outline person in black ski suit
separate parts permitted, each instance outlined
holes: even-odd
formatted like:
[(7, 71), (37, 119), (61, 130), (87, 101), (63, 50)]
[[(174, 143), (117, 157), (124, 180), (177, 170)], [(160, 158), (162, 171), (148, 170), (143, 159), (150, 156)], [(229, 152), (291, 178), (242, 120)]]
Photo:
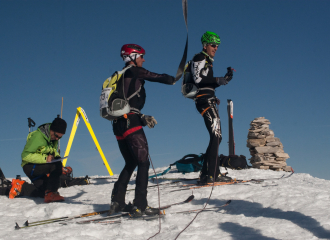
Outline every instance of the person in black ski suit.
[(221, 126), (218, 110), (216, 104), (220, 105), (220, 101), (215, 95), (215, 88), (216, 88), (222, 85), (226, 85), (232, 78), (233, 74), (231, 67), (227, 67), (227, 74), (223, 77), (213, 77), (213, 65), (214, 57), (220, 43), (220, 39), (218, 35), (212, 32), (207, 31), (202, 37), (203, 50), (192, 58), (190, 69), (195, 83), (198, 89), (195, 99), (196, 108), (203, 117), (205, 124), (210, 136), (210, 140), (204, 159), (203, 167), (201, 171), (200, 178), (200, 183), (208, 183), (226, 181), (231, 181), (231, 178), (220, 174), (218, 155), (218, 149), (222, 139)]
[[(129, 99), (129, 103), (131, 110), (125, 117), (119, 117), (113, 121), (113, 131), (118, 142), (119, 148), (125, 161), (125, 167), (121, 172), (117, 181), (114, 185), (112, 192), (110, 209), (108, 214), (110, 215), (116, 212), (123, 211), (129, 211), (135, 218), (144, 214), (159, 214), (158, 208), (152, 208), (148, 206), (147, 199), (147, 193), (149, 164), (149, 153), (147, 140), (142, 126), (147, 126), (152, 129), (157, 122), (154, 117), (141, 114), (140, 110), (142, 109), (145, 103), (146, 95), (144, 85), (146, 80), (152, 82), (157, 82), (171, 85), (175, 83), (174, 77), (164, 74), (158, 74), (150, 72), (142, 67), (144, 60), (145, 49), (135, 44), (125, 44), (121, 50), (121, 56), (126, 63), (125, 67), (132, 65), (124, 74), (124, 88), (125, 96), (129, 97), (136, 92), (139, 92)], [(126, 191), (128, 183), (133, 172), (138, 166), (136, 179), (135, 198), (132, 206), (126, 205), (125, 200)]]

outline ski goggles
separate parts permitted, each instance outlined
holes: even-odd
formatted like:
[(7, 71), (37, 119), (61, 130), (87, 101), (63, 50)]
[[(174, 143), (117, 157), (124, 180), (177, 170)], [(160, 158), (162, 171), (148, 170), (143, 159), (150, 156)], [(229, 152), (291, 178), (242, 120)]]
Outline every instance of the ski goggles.
[(209, 46), (211, 46), (212, 48), (216, 48), (220, 45), (216, 44), (209, 44)]

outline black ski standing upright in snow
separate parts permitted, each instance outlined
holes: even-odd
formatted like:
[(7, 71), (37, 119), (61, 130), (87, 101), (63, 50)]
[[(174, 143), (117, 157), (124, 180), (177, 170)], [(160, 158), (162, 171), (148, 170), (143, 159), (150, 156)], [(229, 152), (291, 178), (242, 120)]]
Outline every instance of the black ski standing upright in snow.
[(220, 166), (227, 168), (235, 169), (237, 170), (244, 169), (249, 167), (247, 163), (246, 158), (244, 155), (239, 155), (239, 156), (235, 154), (235, 142), (234, 137), (233, 120), (234, 116), (233, 111), (233, 102), (230, 98), (229, 100), (228, 98), (227, 103), (228, 122), (229, 136), (228, 144), (229, 150), (229, 154), (230, 155), (226, 156), (222, 154), (219, 157)]

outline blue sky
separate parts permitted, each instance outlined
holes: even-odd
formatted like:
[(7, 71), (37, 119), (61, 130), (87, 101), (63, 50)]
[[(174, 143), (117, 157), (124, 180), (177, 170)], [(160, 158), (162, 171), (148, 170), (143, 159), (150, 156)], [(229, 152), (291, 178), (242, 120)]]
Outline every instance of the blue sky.
[[(52, 121), (61, 111), (61, 102), (64, 98), (63, 118), (68, 122), (67, 133), (61, 141), (61, 150), (64, 154), (77, 108), (81, 107), (85, 110), (102, 149), (114, 173), (119, 173), (124, 165), (110, 122), (99, 117), (99, 97), (103, 81), (125, 65), (119, 56), (121, 45), (128, 43), (137, 43), (146, 49), (144, 68), (154, 72), (175, 75), (182, 56), (186, 37), (181, 0), (151, 1), (74, 1), (0, 1), (0, 76), (1, 80), (0, 97), (1, 111), (0, 166), (7, 177), (13, 177), (17, 174), (25, 175), (20, 166), (20, 158), (28, 132), (27, 118), (31, 117), (38, 125)], [(215, 57), (214, 68), (215, 76), (223, 76), (228, 66), (236, 68), (233, 80), (227, 85), (217, 89), (216, 95), (222, 101), (219, 108), (223, 134), (223, 139), (218, 153), (228, 154), (228, 125), (226, 107), (228, 98), (234, 101), (234, 124), (236, 153), (250, 157), (246, 142), (250, 122), (255, 118), (263, 116), (271, 121), (270, 128), (283, 143), (285, 152), (291, 156), (286, 162), (299, 173), (307, 173), (320, 178), (329, 179), (330, 133), (329, 98), (330, 79), (329, 74), (330, 46), (329, 15), (330, 1), (279, 0), (275, 1), (262, 0), (236, 1), (189, 1), (188, 2), (188, 20), (189, 36), (188, 59), (201, 50), (200, 37), (206, 30), (218, 33), (221, 39), (221, 44)], [(175, 86), (146, 82), (147, 101), (142, 112), (157, 118), (158, 124), (154, 129), (145, 129), (148, 140), (151, 158), (155, 167), (167, 166), (187, 154), (205, 152), (209, 138), (202, 118), (197, 111), (192, 100), (184, 98), (180, 92), (181, 80)], [(73, 169), (75, 176), (90, 175), (107, 175), (107, 171), (85, 125), (81, 120), (72, 146), (68, 163)]]

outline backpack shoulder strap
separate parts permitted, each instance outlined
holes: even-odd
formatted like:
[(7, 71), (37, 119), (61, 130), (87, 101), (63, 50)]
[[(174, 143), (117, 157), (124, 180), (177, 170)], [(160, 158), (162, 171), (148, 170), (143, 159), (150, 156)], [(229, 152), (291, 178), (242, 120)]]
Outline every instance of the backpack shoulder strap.
[(115, 82), (118, 81), (123, 74), (130, 68), (134, 65), (128, 65), (128, 66), (121, 70), (122, 71), (117, 71), (113, 73), (111, 77), (107, 78), (104, 82), (102, 86), (102, 89), (110, 87), (114, 81)]

